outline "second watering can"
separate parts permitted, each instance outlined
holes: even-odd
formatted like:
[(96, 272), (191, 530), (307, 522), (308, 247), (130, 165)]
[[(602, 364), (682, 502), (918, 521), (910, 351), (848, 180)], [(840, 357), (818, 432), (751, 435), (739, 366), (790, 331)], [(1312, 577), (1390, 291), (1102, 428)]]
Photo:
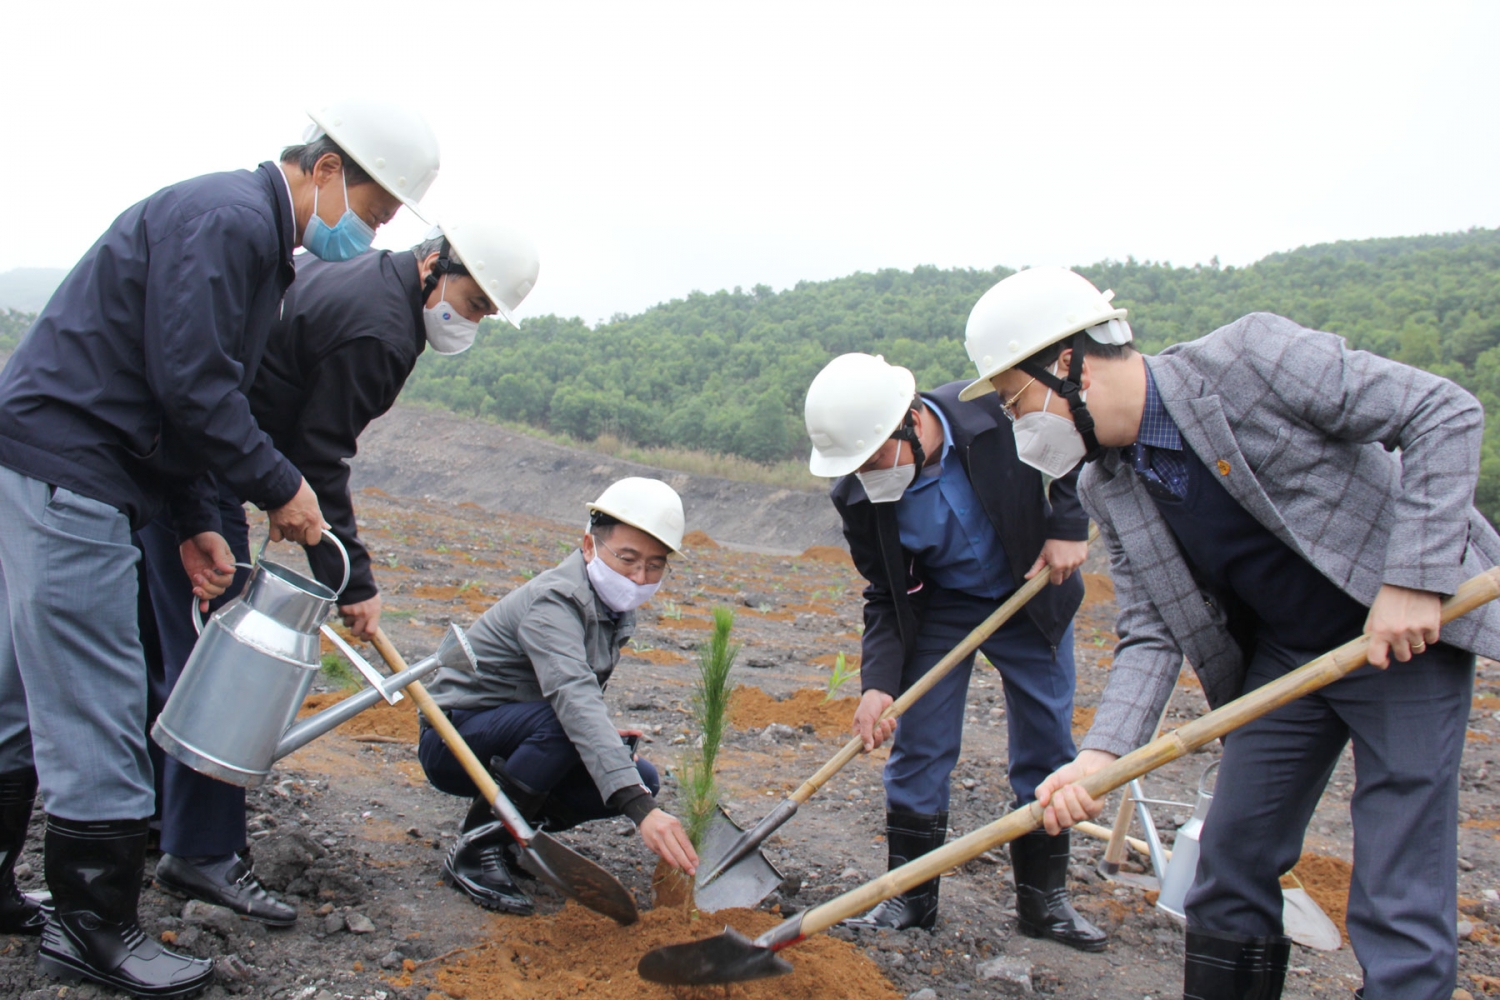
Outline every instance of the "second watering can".
[[(278, 746), (320, 668), (320, 629), (349, 579), (349, 558), (343, 546), (330, 531), (321, 536), (339, 549), (345, 565), (344, 583), (338, 591), (268, 559), (260, 558), (251, 569), (249, 580), (240, 595), (212, 614), (152, 730), (153, 739), (169, 754), (197, 771), (239, 786), (258, 786), (268, 774)], [(195, 599), (192, 612), (200, 623)]]

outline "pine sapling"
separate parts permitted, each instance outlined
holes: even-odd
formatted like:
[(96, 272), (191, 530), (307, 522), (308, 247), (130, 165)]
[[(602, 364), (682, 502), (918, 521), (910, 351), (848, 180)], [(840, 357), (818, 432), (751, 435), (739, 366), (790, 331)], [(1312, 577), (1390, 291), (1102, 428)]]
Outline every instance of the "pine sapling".
[(700, 847), (720, 798), (715, 772), (717, 755), (723, 740), (730, 694), (728, 679), (730, 671), (741, 647), (730, 640), (735, 615), (729, 607), (719, 606), (713, 610), (714, 626), (709, 642), (699, 651), (699, 676), (692, 702), (694, 716), (701, 734), (697, 753), (681, 766), (683, 792), (686, 799), (685, 826), (695, 848)]

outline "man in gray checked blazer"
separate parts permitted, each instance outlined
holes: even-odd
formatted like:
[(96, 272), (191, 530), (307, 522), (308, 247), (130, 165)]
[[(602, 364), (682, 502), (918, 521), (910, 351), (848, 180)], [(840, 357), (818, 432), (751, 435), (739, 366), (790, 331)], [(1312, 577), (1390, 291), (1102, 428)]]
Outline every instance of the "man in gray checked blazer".
[(1372, 634), (1371, 665), (1229, 734), (1187, 912), (1186, 999), (1279, 997), (1288, 957), (1278, 879), (1299, 857), (1306, 825), (1346, 742), (1355, 741), (1354, 868), (1346, 926), (1365, 975), (1363, 998), (1449, 998), (1455, 986), (1457, 779), (1472, 691), (1474, 654), (1500, 657), (1500, 608), (1485, 606), (1439, 629), (1439, 602), (1465, 579), (1500, 562), (1500, 536), (1472, 506), (1483, 425), (1479, 402), (1448, 380), (1347, 347), (1340, 338), (1261, 312), (1148, 358), (1132, 350), (1123, 311), (1076, 273), (1050, 268), (1021, 272), (987, 292), (970, 317), (967, 347), (982, 376), (965, 394), (998, 391), (1014, 424), (1019, 454), (1041, 467), (1087, 458), (1079, 493), (1107, 545), (1120, 609), (1116, 655), (1109, 684), (1078, 758), (1048, 778), (1037, 791), (1051, 832), (1101, 811), (1076, 781), (1148, 740), (1185, 656), (1214, 707), (1364, 632)]

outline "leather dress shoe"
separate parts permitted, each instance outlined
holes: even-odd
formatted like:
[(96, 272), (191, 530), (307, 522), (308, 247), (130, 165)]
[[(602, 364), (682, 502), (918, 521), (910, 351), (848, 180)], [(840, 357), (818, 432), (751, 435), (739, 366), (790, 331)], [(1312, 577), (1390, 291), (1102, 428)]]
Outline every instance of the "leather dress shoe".
[(296, 909), (271, 895), (239, 856), (234, 854), (216, 858), (190, 859), (163, 854), (155, 870), (154, 880), (164, 889), (175, 894), (228, 908), (239, 915), (272, 927), (290, 927), (297, 919)]

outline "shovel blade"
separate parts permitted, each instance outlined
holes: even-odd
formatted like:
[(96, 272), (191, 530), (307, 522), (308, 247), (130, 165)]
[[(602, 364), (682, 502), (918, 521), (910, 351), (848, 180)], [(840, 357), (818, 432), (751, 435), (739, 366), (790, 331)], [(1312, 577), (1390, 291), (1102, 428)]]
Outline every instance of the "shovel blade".
[[(711, 912), (731, 908), (753, 908), (781, 884), (783, 876), (759, 850), (753, 850), (748, 855), (726, 868), (711, 881), (699, 881), (694, 890), (695, 905), (702, 911)], [(744, 831), (720, 808), (716, 810), (704, 837), (701, 858), (722, 858), (731, 850)], [(701, 862), (699, 872), (710, 871), (710, 865)]]
[(793, 967), (769, 948), (760, 946), (730, 927), (726, 927), (722, 934), (698, 941), (660, 947), (647, 953), (638, 963), (638, 973), (644, 980), (673, 986), (721, 985), (777, 976), (792, 972)]
[(610, 918), (623, 925), (634, 924), (640, 918), (633, 897), (609, 872), (544, 832), (537, 832), (521, 855), (522, 865), (534, 875), (587, 908)]

